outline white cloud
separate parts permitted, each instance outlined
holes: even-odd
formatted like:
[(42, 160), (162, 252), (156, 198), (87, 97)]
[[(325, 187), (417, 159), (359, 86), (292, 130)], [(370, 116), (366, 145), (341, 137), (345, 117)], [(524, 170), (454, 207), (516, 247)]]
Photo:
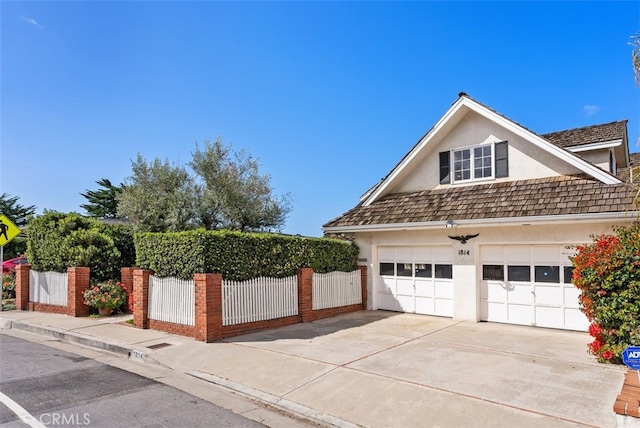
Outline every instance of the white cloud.
[(595, 105), (585, 105), (583, 108), (583, 110), (587, 116), (588, 117), (590, 117), (596, 115), (599, 111), (599, 107)]
[(41, 29), (44, 29), (44, 26), (43, 26), (36, 21), (35, 19), (31, 18), (22, 17), (22, 20), (28, 23)]

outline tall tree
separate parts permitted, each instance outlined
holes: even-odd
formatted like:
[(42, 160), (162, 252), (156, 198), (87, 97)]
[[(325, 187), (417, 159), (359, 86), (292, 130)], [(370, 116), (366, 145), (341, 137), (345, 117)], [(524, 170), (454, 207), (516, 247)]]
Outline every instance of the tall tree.
[(196, 204), (199, 208), (201, 226), (208, 228), (220, 227), (244, 231), (256, 231), (282, 228), (291, 209), (288, 195), (278, 197), (273, 194), (269, 175), (259, 173), (259, 161), (244, 151), (233, 152), (230, 145), (224, 145), (219, 137), (214, 141), (205, 140), (203, 151), (197, 146), (189, 165), (197, 175), (200, 200)]
[(86, 193), (81, 193), (81, 196), (87, 199), (88, 203), (80, 206), (87, 212), (89, 217), (104, 218), (117, 218), (117, 195), (123, 190), (123, 185), (115, 186), (111, 183), (109, 179), (104, 178), (95, 182), (103, 188), (96, 190), (87, 190)]
[[(15, 224), (19, 227), (23, 228), (35, 213), (35, 206), (25, 206), (19, 203), (18, 204), (19, 197), (15, 196), (11, 196), (4, 192), (0, 197), (0, 213), (6, 215)], [(22, 233), (3, 247), (3, 257), (5, 260), (17, 257), (21, 254), (24, 254), (27, 248), (27, 244), (24, 235)]]
[(19, 197), (15, 196), (11, 196), (4, 192), (0, 197), (0, 212), (8, 217), (18, 226), (24, 226), (27, 224), (29, 217), (34, 215), (35, 211), (35, 206), (24, 206), (18, 203)]
[(170, 165), (168, 161), (162, 161), (157, 158), (149, 164), (139, 153), (136, 160), (132, 165), (132, 176), (126, 179), (122, 191), (117, 194), (116, 198), (118, 203), (117, 216), (130, 221), (136, 230), (141, 231), (161, 232), (186, 230), (193, 227), (194, 209), (194, 184), (187, 171), (182, 167)]

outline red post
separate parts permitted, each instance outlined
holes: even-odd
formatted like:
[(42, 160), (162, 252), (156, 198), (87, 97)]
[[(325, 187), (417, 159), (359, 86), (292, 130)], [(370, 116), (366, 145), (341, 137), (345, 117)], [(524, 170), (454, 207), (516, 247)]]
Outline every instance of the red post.
[(195, 338), (200, 341), (209, 342), (222, 339), (222, 274), (194, 274), (195, 292)]
[(302, 322), (311, 322), (314, 320), (313, 311), (313, 302), (312, 298), (313, 282), (313, 268), (299, 268), (297, 271), (298, 293), (298, 313)]
[(28, 310), (29, 294), (29, 280), (30, 264), (16, 265), (15, 282), (16, 301), (15, 304), (18, 310)]
[(121, 267), (121, 284), (127, 293), (127, 308), (129, 313), (133, 313), (134, 306), (133, 283), (133, 272), (135, 268), (131, 267)]
[(89, 307), (84, 302), (84, 293), (89, 286), (90, 274), (90, 268), (86, 267), (69, 267), (67, 270), (67, 314), (74, 317), (87, 316), (89, 315)]
[(148, 309), (149, 287), (149, 278), (152, 273), (152, 270), (135, 269), (133, 272), (133, 283), (134, 305), (134, 326), (139, 328), (148, 329), (149, 327)]
[(362, 303), (362, 308), (363, 310), (367, 310), (368, 299), (367, 282), (367, 266), (358, 266), (359, 270), (360, 270), (361, 280)]

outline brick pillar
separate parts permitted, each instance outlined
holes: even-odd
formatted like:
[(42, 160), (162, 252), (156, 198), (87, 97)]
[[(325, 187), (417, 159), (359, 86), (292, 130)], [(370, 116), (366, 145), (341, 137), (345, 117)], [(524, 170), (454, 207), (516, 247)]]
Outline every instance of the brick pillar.
[(194, 274), (195, 292), (195, 339), (206, 342), (211, 342), (222, 339), (222, 274)]
[(361, 280), (362, 298), (362, 308), (363, 310), (367, 310), (368, 299), (367, 280), (368, 276), (367, 275), (367, 266), (357, 266), (360, 271)]
[(90, 268), (86, 267), (69, 267), (67, 270), (68, 279), (67, 280), (67, 315), (77, 317), (89, 315), (89, 307), (84, 302), (84, 293), (89, 286), (90, 276)]
[(134, 314), (134, 326), (139, 328), (148, 329), (149, 327), (148, 309), (149, 291), (149, 278), (152, 273), (152, 270), (134, 269), (133, 274)]
[(299, 268), (297, 271), (298, 293), (298, 312), (302, 322), (311, 322), (314, 320), (313, 311), (313, 302), (312, 298), (313, 282), (313, 268)]
[(121, 267), (121, 284), (127, 293), (127, 308), (129, 313), (133, 313), (134, 304), (133, 285), (133, 273), (135, 268), (131, 267)]
[(30, 264), (16, 265), (15, 283), (15, 287), (16, 299), (15, 301), (16, 309), (21, 310), (28, 310), (29, 294), (29, 280)]

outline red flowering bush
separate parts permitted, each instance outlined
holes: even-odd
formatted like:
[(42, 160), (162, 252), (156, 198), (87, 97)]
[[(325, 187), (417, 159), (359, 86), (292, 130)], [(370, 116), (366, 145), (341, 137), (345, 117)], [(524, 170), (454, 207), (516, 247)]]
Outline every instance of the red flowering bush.
[(593, 243), (576, 246), (577, 253), (572, 259), (574, 267), (572, 281), (581, 292), (579, 299), (581, 308), (591, 323), (588, 333), (595, 339), (588, 346), (589, 352), (597, 357), (600, 362), (621, 363), (621, 354), (627, 346), (640, 344), (640, 224), (629, 227), (615, 227), (615, 235), (601, 235), (593, 238)]

